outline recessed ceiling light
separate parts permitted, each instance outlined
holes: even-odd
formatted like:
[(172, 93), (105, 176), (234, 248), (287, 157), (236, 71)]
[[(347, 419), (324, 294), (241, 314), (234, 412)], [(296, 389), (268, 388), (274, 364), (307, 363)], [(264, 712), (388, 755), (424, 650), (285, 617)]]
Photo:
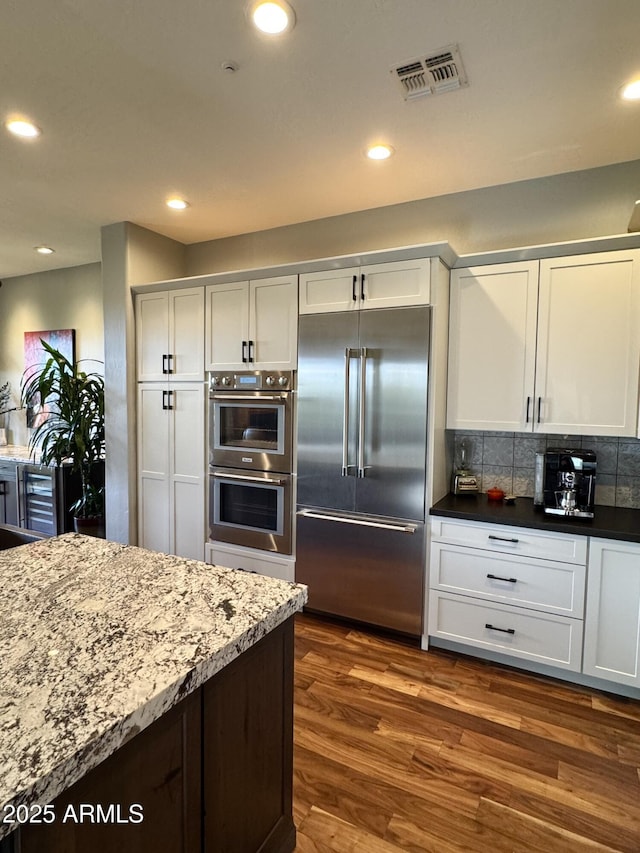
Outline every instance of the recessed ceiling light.
[(10, 119), (5, 122), (5, 128), (14, 135), (25, 138), (35, 138), (41, 135), (41, 130), (33, 123), (24, 119)]
[(53, 254), (55, 250), (50, 247), (42, 245), (43, 246), (38, 246), (34, 247), (35, 251), (43, 255), (48, 255)]
[(621, 97), (625, 100), (640, 100), (640, 80), (636, 80), (627, 84), (622, 88), (621, 93)]
[(261, 31), (270, 35), (275, 35), (292, 30), (295, 24), (295, 14), (291, 6), (284, 0), (259, 0), (259, 2), (254, 2), (251, 7), (250, 13), (251, 19), (256, 27)]
[(392, 156), (394, 150), (390, 145), (384, 144), (377, 144), (367, 148), (366, 155), (369, 159), (376, 160), (385, 160)]
[(185, 200), (178, 197), (174, 197), (169, 199), (165, 202), (167, 206), (175, 210), (183, 210), (189, 207), (189, 203)]

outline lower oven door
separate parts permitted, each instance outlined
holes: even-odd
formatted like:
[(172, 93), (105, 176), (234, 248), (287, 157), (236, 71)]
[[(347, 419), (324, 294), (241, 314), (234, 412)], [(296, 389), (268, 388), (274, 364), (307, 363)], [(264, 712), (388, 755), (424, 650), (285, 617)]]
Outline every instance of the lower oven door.
[(213, 468), (210, 472), (210, 536), (212, 540), (290, 555), (292, 548), (292, 476), (287, 474), (274, 474), (270, 472), (246, 472), (242, 470), (223, 468)]

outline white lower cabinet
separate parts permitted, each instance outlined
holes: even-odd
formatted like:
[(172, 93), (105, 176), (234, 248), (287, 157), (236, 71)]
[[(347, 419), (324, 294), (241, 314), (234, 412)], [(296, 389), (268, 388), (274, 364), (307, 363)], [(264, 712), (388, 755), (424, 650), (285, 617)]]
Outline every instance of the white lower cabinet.
[(543, 531), (446, 519), (432, 519), (428, 634), (433, 637), (575, 672), (581, 671), (587, 545), (585, 536), (574, 537)]
[(290, 556), (274, 554), (247, 548), (238, 547), (216, 542), (206, 544), (206, 563), (246, 571), (253, 572), (291, 582), (295, 582), (295, 558)]
[(203, 383), (177, 383), (173, 386), (154, 383), (141, 383), (138, 387), (138, 540), (141, 547), (198, 560), (204, 560), (205, 530), (206, 459), (205, 454), (205, 410), (206, 390)]
[(431, 634), (450, 641), (469, 645), (578, 672), (580, 671), (583, 622), (578, 619), (569, 619), (512, 605), (482, 602), (466, 596), (432, 592), (429, 618)]
[(611, 540), (592, 538), (590, 542), (585, 624), (584, 661), (584, 674), (640, 689), (640, 544)]

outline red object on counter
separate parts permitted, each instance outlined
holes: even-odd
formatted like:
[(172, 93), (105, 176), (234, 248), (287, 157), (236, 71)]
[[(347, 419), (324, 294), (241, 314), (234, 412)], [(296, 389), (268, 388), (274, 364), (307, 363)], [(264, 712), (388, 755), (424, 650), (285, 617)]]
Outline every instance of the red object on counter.
[(489, 489), (488, 488), (487, 493), (488, 499), (494, 501), (498, 501), (503, 500), (505, 494), (503, 490), (496, 487), (493, 487)]

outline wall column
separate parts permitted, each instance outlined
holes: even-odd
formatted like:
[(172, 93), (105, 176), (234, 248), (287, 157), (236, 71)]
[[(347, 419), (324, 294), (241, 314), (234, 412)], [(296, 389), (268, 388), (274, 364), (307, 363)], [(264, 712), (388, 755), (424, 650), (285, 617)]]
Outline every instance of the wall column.
[(120, 222), (101, 228), (105, 363), (106, 498), (106, 534), (108, 539), (128, 544), (136, 544), (137, 537), (135, 340), (133, 301), (131, 287), (136, 284), (184, 276), (184, 245), (129, 222)]

